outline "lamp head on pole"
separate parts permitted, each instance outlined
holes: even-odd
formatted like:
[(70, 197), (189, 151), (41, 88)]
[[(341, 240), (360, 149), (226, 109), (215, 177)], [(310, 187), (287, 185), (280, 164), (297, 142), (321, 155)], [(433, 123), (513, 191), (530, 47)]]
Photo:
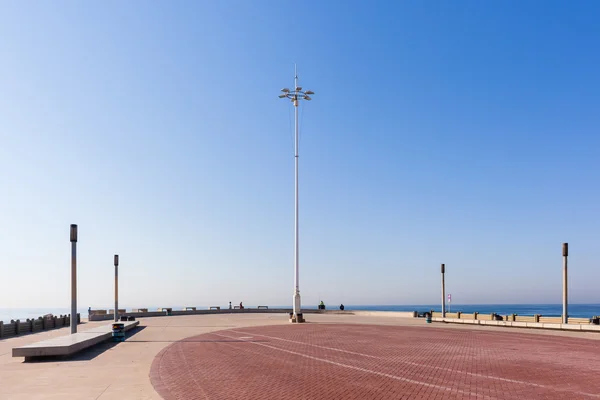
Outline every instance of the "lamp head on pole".
[(568, 256), (568, 243), (563, 243), (563, 256)]
[(114, 266), (118, 266), (119, 264), (119, 255), (116, 255), (115, 253), (114, 258)]
[(445, 272), (445, 264), (441, 264), (441, 273), (444, 274)]
[(73, 242), (77, 242), (78, 236), (78, 228), (76, 224), (71, 224), (70, 227), (70, 241)]

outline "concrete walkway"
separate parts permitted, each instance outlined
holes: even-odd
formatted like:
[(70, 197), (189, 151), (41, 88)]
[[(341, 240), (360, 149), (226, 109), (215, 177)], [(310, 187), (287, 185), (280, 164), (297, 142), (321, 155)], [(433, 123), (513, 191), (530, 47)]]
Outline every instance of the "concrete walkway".
[[(157, 354), (172, 343), (192, 336), (234, 328), (274, 325), (290, 325), (285, 314), (256, 314), (234, 315), (222, 314), (144, 318), (140, 320), (140, 328), (129, 334), (126, 343), (104, 343), (92, 349), (85, 351), (66, 361), (52, 361), (36, 363), (25, 363), (21, 358), (13, 358), (11, 354), (12, 348), (69, 333), (69, 327), (25, 336), (0, 340), (0, 399), (109, 399), (116, 398), (139, 399), (160, 399), (151, 383), (149, 376), (151, 366)], [(452, 325), (439, 323), (428, 324), (422, 319), (407, 318), (392, 314), (367, 312), (354, 315), (338, 314), (306, 315), (309, 323), (367, 324), (401, 326), (419, 326), (424, 329), (479, 330), (498, 332), (517, 332), (532, 335), (547, 335), (594, 339), (600, 339), (600, 334), (575, 332), (547, 331), (479, 326)], [(103, 321), (80, 325), (80, 332), (107, 323)]]

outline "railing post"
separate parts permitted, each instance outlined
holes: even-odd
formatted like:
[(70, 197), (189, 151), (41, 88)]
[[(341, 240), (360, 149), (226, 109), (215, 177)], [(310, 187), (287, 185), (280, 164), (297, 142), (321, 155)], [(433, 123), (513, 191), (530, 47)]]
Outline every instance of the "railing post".
[(15, 335), (19, 335), (20, 325), (20, 320), (16, 320), (15, 323)]
[(4, 325), (3, 321), (0, 321), (0, 337), (1, 339), (4, 335)]

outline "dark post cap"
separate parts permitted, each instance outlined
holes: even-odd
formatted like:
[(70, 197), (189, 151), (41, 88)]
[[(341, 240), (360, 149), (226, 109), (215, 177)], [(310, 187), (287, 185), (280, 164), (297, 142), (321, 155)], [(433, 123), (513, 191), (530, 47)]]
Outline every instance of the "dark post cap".
[(71, 224), (70, 227), (70, 241), (73, 242), (77, 242), (78, 230), (78, 228), (76, 224)]
[(445, 264), (441, 264), (441, 273), (444, 274), (445, 272)]
[(563, 256), (568, 256), (568, 243), (563, 243)]
[(114, 258), (114, 265), (117, 266), (119, 265), (119, 255), (116, 255), (115, 253)]

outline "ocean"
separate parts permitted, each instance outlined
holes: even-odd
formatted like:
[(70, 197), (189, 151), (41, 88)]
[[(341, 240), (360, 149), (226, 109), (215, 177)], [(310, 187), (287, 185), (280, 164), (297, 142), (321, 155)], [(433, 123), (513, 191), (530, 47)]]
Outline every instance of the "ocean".
[[(538, 314), (546, 316), (562, 316), (562, 304), (505, 304), (457, 305), (451, 304), (446, 311), (451, 312), (461, 311), (467, 313), (478, 312), (482, 314), (489, 314), (493, 312), (502, 315), (508, 315), (514, 313), (521, 315), (531, 315)], [(0, 320), (6, 323), (19, 319), (23, 321), (29, 318), (36, 318), (47, 314), (62, 315), (71, 313), (69, 308), (0, 308)], [(382, 311), (416, 311), (421, 312), (433, 310), (441, 312), (441, 305), (357, 305), (345, 304), (345, 310)], [(569, 317), (590, 318), (600, 314), (600, 304), (569, 304)], [(77, 309), (83, 319), (88, 317), (88, 307)], [(326, 304), (326, 309), (339, 309), (339, 305)], [(304, 309), (316, 309), (318, 305), (305, 305)], [(286, 306), (273, 306), (269, 308), (291, 308), (291, 304)], [(182, 309), (182, 306), (173, 306), (172, 309)], [(150, 310), (156, 310), (156, 307), (149, 307)], [(248, 304), (247, 308), (256, 307)], [(107, 311), (112, 307), (106, 307)], [(133, 307), (124, 307), (130, 309)]]

